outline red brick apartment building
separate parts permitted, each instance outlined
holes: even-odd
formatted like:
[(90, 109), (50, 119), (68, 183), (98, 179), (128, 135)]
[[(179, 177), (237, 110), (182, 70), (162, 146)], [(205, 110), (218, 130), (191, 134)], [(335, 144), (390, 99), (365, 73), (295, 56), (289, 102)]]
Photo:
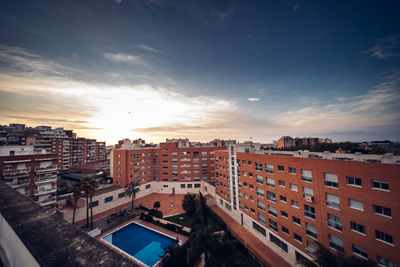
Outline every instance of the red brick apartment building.
[(42, 206), (49, 208), (55, 207), (57, 186), (57, 175), (58, 171), (56, 154), (38, 154), (33, 151), (33, 147), (25, 146), (6, 146), (4, 147), (0, 147), (0, 180), (3, 180), (6, 184), (15, 189), (19, 192), (35, 201)]
[(195, 187), (200, 185), (198, 182), (202, 180), (213, 182), (215, 178), (214, 157), (215, 150), (225, 149), (225, 147), (201, 146), (190, 146), (189, 141), (185, 140), (168, 140), (168, 142), (162, 143), (158, 146), (146, 147), (141, 146), (134, 142), (128, 146), (124, 145), (120, 142), (116, 149), (111, 152), (111, 169), (114, 180), (114, 184), (124, 188), (129, 182), (137, 181), (142, 184), (154, 181), (164, 182), (166, 187), (168, 187), (168, 183), (185, 182), (182, 186)]
[(376, 155), (311, 153), (304, 151), (292, 152), (270, 151), (265, 154), (260, 151), (256, 151), (250, 146), (230, 145), (226, 151), (215, 151), (216, 185), (216, 199), (218, 206), (292, 265), (301, 258), (315, 259), (316, 241), (335, 252), (342, 252), (347, 256), (355, 256), (372, 260), (383, 266), (400, 266), (400, 157), (389, 155)]

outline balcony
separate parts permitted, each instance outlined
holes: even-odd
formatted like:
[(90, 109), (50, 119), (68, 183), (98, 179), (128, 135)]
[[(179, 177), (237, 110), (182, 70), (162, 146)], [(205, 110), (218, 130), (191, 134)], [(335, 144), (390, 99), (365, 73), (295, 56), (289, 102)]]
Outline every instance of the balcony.
[(42, 206), (44, 206), (55, 203), (56, 201), (56, 197), (54, 196), (52, 197), (51, 197), (47, 199), (41, 201), (37, 201), (36, 203)]
[(49, 165), (51, 166), (43, 167), (36, 167), (35, 170), (37, 172), (41, 172), (56, 171), (57, 169), (57, 165)]
[(46, 175), (46, 176), (35, 179), (35, 184), (42, 184), (46, 183), (55, 182), (57, 181), (57, 175)]
[(11, 182), (6, 182), (7, 185), (13, 187), (11, 188), (15, 188), (25, 186), (30, 184), (30, 180), (28, 179), (22, 179), (24, 180), (20, 180)]
[(13, 169), (5, 170), (4, 169), (3, 174), (5, 177), (16, 176), (28, 176), (31, 169), (32, 168), (26, 168), (22, 169)]
[(53, 187), (48, 189), (36, 190), (34, 191), (34, 195), (37, 196), (51, 193), (55, 193), (57, 190), (57, 188), (55, 187)]

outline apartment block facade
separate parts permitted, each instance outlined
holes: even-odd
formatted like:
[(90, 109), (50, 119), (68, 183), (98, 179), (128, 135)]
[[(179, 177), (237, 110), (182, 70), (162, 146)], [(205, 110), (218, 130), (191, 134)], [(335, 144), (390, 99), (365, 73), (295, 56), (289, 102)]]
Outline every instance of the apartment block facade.
[(264, 154), (251, 146), (231, 145), (224, 151), (215, 151), (216, 202), (223, 210), (292, 265), (303, 257), (314, 261), (318, 242), (332, 251), (375, 261), (382, 266), (400, 266), (399, 246), (400, 234), (398, 227), (400, 223), (400, 158), (389, 155), (382, 156), (344, 155), (333, 155), (325, 153), (305, 154), (294, 152), (271, 152)]
[(58, 160), (56, 154), (39, 154), (35, 152), (32, 146), (5, 146), (0, 148), (0, 180), (3, 180), (6, 184), (15, 189), (20, 193), (32, 199), (42, 206), (49, 208), (55, 207), (56, 200), (58, 167), (57, 164)]
[(282, 136), (282, 137), (278, 139), (278, 148), (289, 148), (302, 145), (312, 145), (320, 143), (332, 143), (332, 140), (328, 138), (310, 137), (301, 137), (303, 138), (297, 137), (294, 138), (290, 136)]
[(142, 147), (138, 146), (128, 147), (121, 144), (116, 149), (111, 152), (111, 175), (114, 180), (114, 184), (123, 187), (132, 182), (136, 181), (142, 184), (154, 181), (164, 182), (167, 187), (169, 183), (186, 182), (190, 188), (192, 183), (198, 182), (203, 180), (211, 182), (215, 181), (215, 169), (214, 162), (215, 158), (214, 154), (216, 150), (224, 149), (224, 147), (202, 146), (190, 146), (186, 143), (172, 140), (153, 147)]

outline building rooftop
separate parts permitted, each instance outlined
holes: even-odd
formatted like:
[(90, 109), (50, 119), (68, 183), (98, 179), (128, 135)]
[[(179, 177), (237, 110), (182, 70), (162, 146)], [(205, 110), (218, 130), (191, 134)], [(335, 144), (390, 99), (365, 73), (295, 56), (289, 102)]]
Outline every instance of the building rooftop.
[[(91, 237), (76, 227), (68, 223), (61, 218), (51, 212), (47, 211), (31, 200), (25, 197), (1, 182), (0, 183), (0, 213), (11, 227), (15, 233), (40, 266), (138, 266), (134, 263), (108, 247), (99, 241)], [(19, 251), (12, 251), (12, 255), (20, 255)], [(9, 245), (8, 250), (15, 246)]]

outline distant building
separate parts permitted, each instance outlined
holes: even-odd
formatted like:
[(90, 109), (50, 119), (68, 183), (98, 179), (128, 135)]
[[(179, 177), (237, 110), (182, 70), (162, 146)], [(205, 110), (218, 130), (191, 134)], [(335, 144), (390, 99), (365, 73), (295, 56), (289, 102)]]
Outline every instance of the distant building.
[(278, 139), (278, 148), (289, 148), (298, 146), (303, 145), (314, 145), (320, 143), (332, 143), (332, 140), (328, 138), (310, 137), (304, 137), (300, 138), (300, 137), (293, 138), (290, 136), (282, 136), (282, 137)]
[(3, 180), (6, 184), (15, 189), (20, 193), (32, 199), (42, 206), (50, 208), (55, 207), (56, 200), (58, 167), (57, 164), (58, 160), (56, 154), (42, 154), (34, 151), (34, 146), (0, 146), (0, 180)]

